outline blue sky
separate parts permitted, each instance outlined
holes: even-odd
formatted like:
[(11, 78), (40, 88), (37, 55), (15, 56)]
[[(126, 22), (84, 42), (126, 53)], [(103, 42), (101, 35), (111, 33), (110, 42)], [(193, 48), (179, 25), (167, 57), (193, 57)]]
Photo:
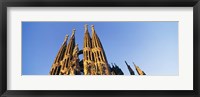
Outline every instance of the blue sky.
[[(88, 24), (89, 28), (90, 36), (91, 34), (91, 30), (90, 25), (94, 24), (96, 32), (100, 39), (104, 48), (108, 62), (111, 63), (116, 63), (123, 71), (125, 75), (129, 75), (127, 67), (124, 61), (128, 63), (136, 73), (135, 69), (132, 62), (139, 66), (147, 75), (156, 76), (165, 76), (178, 75), (179, 71), (178, 56), (178, 22), (22, 22), (22, 75), (45, 75), (49, 74), (50, 69), (55, 58), (67, 33), (71, 37), (72, 29), (76, 29), (75, 37), (76, 41), (79, 45), (80, 51), (83, 47), (84, 29), (84, 24)], [(82, 58), (82, 56), (79, 57)]]

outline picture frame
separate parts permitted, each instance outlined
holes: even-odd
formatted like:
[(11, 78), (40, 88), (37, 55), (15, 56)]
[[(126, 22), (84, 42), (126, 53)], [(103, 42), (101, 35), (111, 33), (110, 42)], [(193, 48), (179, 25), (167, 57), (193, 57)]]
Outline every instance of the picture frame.
[[(0, 3), (0, 21), (1, 19), (0, 26), (1, 32), (0, 37), (1, 41), (0, 46), (0, 55), (1, 53), (0, 62), (0, 93), (1, 97), (41, 97), (45, 96), (52, 97), (64, 97), (68, 96), (79, 97), (94, 96), (98, 97), (102, 96), (113, 97), (119, 97), (123, 96), (128, 97), (198, 97), (200, 94), (200, 89), (199, 91), (200, 86), (199, 82), (200, 80), (199, 73), (200, 75), (199, 69), (200, 71), (199, 60), (199, 45), (200, 29), (199, 25), (200, 21), (200, 4), (199, 0), (122, 0), (114, 0), (116, 1), (108, 0), (95, 1), (93, 0), (46, 0), (48, 1), (38, 0), (33, 0), (35, 1), (27, 0), (2, 0)], [(7, 41), (7, 7), (193, 7), (193, 55), (194, 59), (193, 60), (193, 90), (61, 90), (63, 91), (57, 90), (7, 90), (7, 81), (8, 83), (7, 76)]]

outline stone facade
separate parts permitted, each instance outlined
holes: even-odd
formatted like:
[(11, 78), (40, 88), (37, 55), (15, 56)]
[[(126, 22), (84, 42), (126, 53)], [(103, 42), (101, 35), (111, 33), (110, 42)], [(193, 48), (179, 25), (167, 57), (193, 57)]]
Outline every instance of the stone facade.
[[(84, 36), (83, 46), (83, 50), (79, 50), (78, 45), (79, 44), (75, 44), (75, 29), (72, 30), (72, 34), (70, 38), (68, 43), (67, 44), (68, 39), (68, 35), (67, 34), (58, 53), (53, 63), (49, 74), (52, 75), (122, 75), (124, 74), (122, 70), (114, 63), (114, 66), (113, 63), (111, 68), (107, 60), (106, 55), (101, 42), (94, 28), (94, 25), (91, 25), (92, 33), (91, 38), (88, 30), (88, 26), (86, 23), (85, 27)], [(131, 75), (135, 75), (134, 72), (129, 65), (125, 62)], [(136, 69), (139, 75), (143, 75), (140, 70), (142, 69)], [(81, 60), (79, 59), (79, 55), (82, 54), (83, 54), (83, 59)]]

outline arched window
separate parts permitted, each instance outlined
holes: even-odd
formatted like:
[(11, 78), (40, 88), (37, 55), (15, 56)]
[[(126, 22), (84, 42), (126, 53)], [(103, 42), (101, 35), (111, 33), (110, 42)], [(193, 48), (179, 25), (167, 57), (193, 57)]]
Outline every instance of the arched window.
[(60, 58), (59, 56), (59, 61), (63, 59), (64, 55), (65, 49), (62, 49), (61, 54)]
[(91, 54), (89, 50), (89, 60), (91, 60)]
[(98, 61), (97, 54), (98, 53), (94, 52), (94, 57), (95, 61)]
[(87, 50), (87, 59), (90, 60), (89, 50), (88, 52)]
[(97, 53), (98, 59), (100, 62), (100, 55), (98, 50)]
[(57, 69), (58, 69), (56, 75), (59, 75), (61, 67), (60, 65)]
[(68, 66), (69, 58), (67, 58), (66, 64), (65, 65), (67, 69)]
[(66, 58), (64, 61), (64, 65), (63, 63), (62, 69), (64, 69), (66, 62)]
[(95, 61), (94, 57), (94, 53), (92, 53), (92, 60)]
[(100, 61), (98, 57), (98, 52), (96, 52), (96, 57), (97, 61)]
[(103, 53), (101, 51), (100, 53), (102, 60), (106, 61), (105, 60), (103, 56)]
[(88, 52), (86, 50), (86, 60), (88, 60)]

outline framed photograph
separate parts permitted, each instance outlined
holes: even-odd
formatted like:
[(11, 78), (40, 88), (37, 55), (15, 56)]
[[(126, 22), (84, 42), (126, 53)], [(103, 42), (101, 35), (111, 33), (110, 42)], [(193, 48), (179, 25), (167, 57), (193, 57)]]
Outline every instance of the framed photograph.
[(199, 13), (200, 5), (199, 0), (171, 0), (167, 1), (163, 0), (158, 1), (156, 0), (124, 0), (126, 1), (118, 0), (103, 0), (99, 1), (85, 0), (52, 0), (42, 1), (38, 0), (32, 1), (26, 0), (7, 0), (0, 3), (1, 37), (0, 52), (1, 56), (0, 65), (0, 83), (1, 81), (0, 94), (3, 97), (19, 97), (33, 96), (39, 97), (46, 96), (50, 97), (83, 96), (103, 96), (114, 97), (118, 96), (133, 97), (153, 97), (157, 96), (162, 97), (197, 97), (200, 95), (199, 86), (199, 41)]

